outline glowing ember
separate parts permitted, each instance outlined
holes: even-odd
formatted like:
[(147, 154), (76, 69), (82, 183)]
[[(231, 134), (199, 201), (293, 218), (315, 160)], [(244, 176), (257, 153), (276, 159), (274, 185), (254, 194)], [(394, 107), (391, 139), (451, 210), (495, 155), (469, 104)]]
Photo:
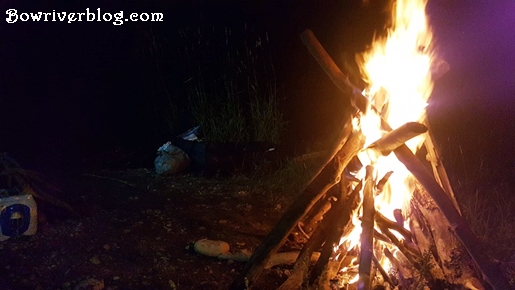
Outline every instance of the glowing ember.
[[(360, 126), (367, 139), (367, 146), (382, 137), (386, 129), (381, 127), (381, 117), (394, 129), (408, 122), (422, 121), (425, 117), (425, 108), (429, 97), (432, 91), (432, 83), (430, 70), (433, 58), (430, 44), (432, 37), (425, 11), (427, 0), (398, 0), (394, 3), (392, 18), (392, 25), (389, 29), (386, 37), (375, 40), (368, 51), (357, 57), (358, 64), (368, 86), (363, 93), (369, 100), (372, 107), (360, 120)], [(408, 184), (411, 176), (408, 170), (391, 154), (385, 157), (381, 156), (370, 150), (366, 149), (358, 155), (363, 165), (372, 164), (376, 170), (375, 179), (377, 183), (389, 170), (394, 172), (390, 178), (387, 187), (375, 199), (376, 210), (389, 219), (394, 220), (393, 213), (395, 209), (402, 209), (405, 213), (413, 190)], [(342, 238), (341, 242), (346, 249), (351, 249), (359, 244), (361, 229), (359, 218), (355, 218), (352, 223), (356, 226), (352, 233)], [(407, 144), (411, 150), (415, 150), (424, 140), (424, 135), (411, 140)], [(364, 169), (356, 177), (364, 179)], [(386, 262), (382, 262), (383, 266), (388, 269)]]

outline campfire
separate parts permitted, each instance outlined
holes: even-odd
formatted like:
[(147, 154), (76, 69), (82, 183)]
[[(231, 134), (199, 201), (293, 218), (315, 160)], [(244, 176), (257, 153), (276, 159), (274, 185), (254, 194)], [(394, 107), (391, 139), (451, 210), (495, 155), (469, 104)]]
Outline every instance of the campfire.
[(292, 231), (300, 231), (305, 237), (305, 242), (289, 276), (279, 289), (300, 289), (307, 285), (324, 289), (371, 289), (378, 286), (387, 289), (447, 289), (457, 287), (464, 289), (484, 289), (488, 285), (495, 289), (510, 289), (509, 285), (496, 263), (487, 256), (460, 212), (444, 168), (431, 136), (425, 110), (432, 90), (433, 80), (439, 72), (437, 60), (431, 45), (432, 35), (425, 12), (426, 0), (394, 0), (391, 26), (386, 37), (376, 39), (370, 49), (356, 58), (367, 86), (364, 90), (356, 88), (339, 69), (309, 29), (300, 35), (306, 47), (335, 84), (350, 100), (352, 108), (346, 123), (342, 125), (338, 139), (315, 175), (298, 198), (251, 257), (244, 275), (233, 285), (235, 289), (250, 289), (271, 256), (277, 252)]

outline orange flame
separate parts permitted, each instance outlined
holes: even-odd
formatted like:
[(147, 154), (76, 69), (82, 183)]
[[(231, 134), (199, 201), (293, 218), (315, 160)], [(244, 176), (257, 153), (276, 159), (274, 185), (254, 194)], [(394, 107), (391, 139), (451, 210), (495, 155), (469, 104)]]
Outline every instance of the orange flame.
[[(368, 51), (356, 57), (361, 72), (368, 86), (362, 93), (368, 98), (373, 109), (361, 117), (360, 124), (362, 130), (367, 139), (367, 146), (377, 140), (385, 133), (381, 126), (381, 117), (394, 129), (408, 122), (422, 121), (425, 117), (425, 109), (433, 87), (430, 70), (433, 59), (433, 53), (431, 49), (432, 33), (429, 26), (425, 11), (427, 0), (396, 0), (392, 12), (392, 26), (388, 29), (386, 37), (375, 40)], [(389, 219), (394, 220), (393, 209), (406, 209), (413, 190), (409, 185), (411, 175), (404, 165), (397, 160), (394, 155), (375, 157), (371, 158), (366, 149), (357, 155), (363, 163), (369, 162), (373, 164), (376, 170), (376, 180), (380, 179), (389, 171), (395, 171), (389, 180), (388, 188), (375, 198), (376, 209)], [(353, 233), (342, 238), (342, 242), (354, 246), (358, 244), (361, 229), (359, 219), (354, 220), (355, 229)], [(407, 145), (413, 151), (424, 142), (424, 136), (420, 136), (409, 141)], [(358, 178), (364, 178), (364, 172), (360, 172)]]
[[(362, 74), (369, 85), (364, 92), (376, 110), (369, 110), (368, 114), (362, 117), (362, 129), (369, 144), (380, 138), (384, 132), (381, 128), (381, 116), (394, 129), (408, 122), (420, 121), (425, 118), (425, 109), (433, 87), (430, 70), (433, 57), (431, 46), (432, 33), (429, 27), (425, 11), (427, 0), (397, 0), (394, 5), (392, 26), (388, 31), (387, 37), (376, 40), (368, 50), (357, 59), (363, 60), (359, 64)], [(412, 190), (406, 181), (410, 174), (406, 169), (393, 155), (376, 160), (375, 165), (379, 179), (389, 171), (395, 171), (389, 181), (390, 193), (398, 196), (382, 194), (381, 200), (375, 200), (379, 211), (384, 211), (385, 216), (392, 217), (394, 208), (404, 208), (403, 204), (410, 199)], [(413, 150), (424, 141), (424, 136), (420, 136), (409, 141), (407, 145)]]

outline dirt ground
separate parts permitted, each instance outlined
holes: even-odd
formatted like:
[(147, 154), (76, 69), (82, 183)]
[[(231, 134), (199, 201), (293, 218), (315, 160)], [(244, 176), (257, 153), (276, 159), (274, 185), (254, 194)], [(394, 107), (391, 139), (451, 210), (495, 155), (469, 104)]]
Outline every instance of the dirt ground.
[[(76, 217), (60, 214), (58, 209), (39, 205), (37, 235), (12, 238), (0, 243), (0, 289), (222, 289), (228, 289), (233, 280), (243, 271), (245, 264), (241, 262), (222, 260), (197, 254), (191, 247), (194, 242), (201, 239), (221, 240), (229, 243), (232, 251), (244, 250), (253, 251), (280, 217), (290, 201), (270, 198), (271, 194), (257, 189), (249, 178), (205, 178), (192, 175), (158, 176), (150, 169), (100, 171), (79, 175), (68, 180), (63, 187), (67, 196), (65, 200), (72, 204), (80, 215)], [(266, 271), (260, 278), (257, 287), (263, 289), (275, 289), (285, 277), (286, 270), (272, 269)]]

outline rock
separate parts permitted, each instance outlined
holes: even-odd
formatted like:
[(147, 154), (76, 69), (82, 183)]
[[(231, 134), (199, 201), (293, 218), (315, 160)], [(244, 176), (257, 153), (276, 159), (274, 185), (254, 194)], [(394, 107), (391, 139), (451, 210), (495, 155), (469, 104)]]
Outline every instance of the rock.
[(212, 257), (217, 257), (224, 254), (228, 253), (230, 249), (230, 247), (228, 243), (223, 241), (217, 241), (205, 239), (203, 239), (194, 243), (194, 251), (200, 254)]
[(91, 278), (89, 279), (83, 280), (77, 284), (74, 290), (102, 290), (105, 288), (104, 281), (103, 279), (99, 279)]
[(167, 281), (169, 282), (170, 289), (175, 290), (177, 289), (177, 287), (174, 281), (172, 280)]
[(97, 256), (95, 256), (91, 258), (90, 261), (91, 263), (96, 265), (101, 264), (101, 262)]

